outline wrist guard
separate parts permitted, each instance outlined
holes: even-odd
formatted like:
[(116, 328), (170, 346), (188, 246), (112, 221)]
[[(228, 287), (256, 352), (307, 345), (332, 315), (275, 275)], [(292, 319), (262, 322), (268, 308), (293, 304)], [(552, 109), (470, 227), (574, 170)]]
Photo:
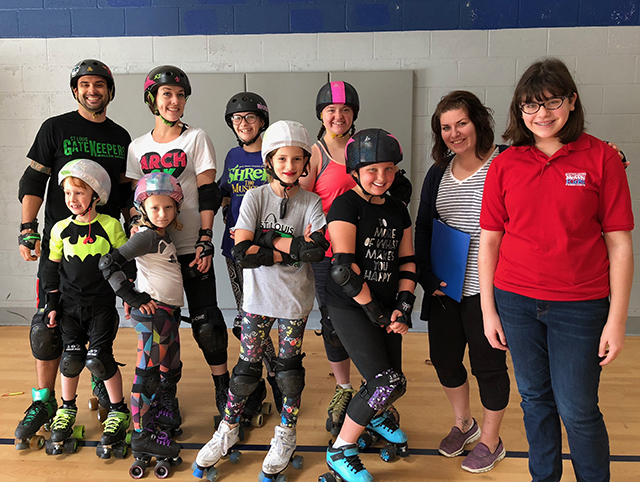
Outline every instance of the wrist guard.
[(20, 231), (29, 229), (34, 231), (30, 233), (18, 234), (18, 244), (26, 247), (31, 250), (35, 250), (36, 242), (41, 240), (41, 236), (38, 232), (38, 220), (33, 220), (35, 221), (25, 223), (21, 223), (20, 227)]
[(379, 326), (384, 327), (389, 326), (391, 323), (390, 317), (385, 313), (380, 305), (373, 295), (373, 293), (371, 293), (372, 300), (368, 303), (364, 305), (361, 305), (363, 309), (371, 321), (375, 326)]
[(211, 239), (209, 240), (203, 240), (204, 235), (212, 239), (213, 233), (211, 229), (199, 229), (199, 237), (195, 245), (196, 250), (201, 247), (202, 251), (199, 258), (203, 258), (209, 256), (213, 256), (214, 252), (213, 244)]
[(59, 316), (60, 310), (59, 312), (60, 299), (60, 291), (54, 292), (49, 292), (45, 294), (45, 304), (44, 308), (45, 314), (45, 318), (48, 318), (48, 314), (53, 311), (56, 311)]
[(398, 293), (396, 301), (395, 310), (398, 310), (403, 314), (395, 320), (406, 325), (410, 328), (412, 328), (412, 322), (411, 315), (416, 298), (414, 294), (409, 291), (402, 291)]

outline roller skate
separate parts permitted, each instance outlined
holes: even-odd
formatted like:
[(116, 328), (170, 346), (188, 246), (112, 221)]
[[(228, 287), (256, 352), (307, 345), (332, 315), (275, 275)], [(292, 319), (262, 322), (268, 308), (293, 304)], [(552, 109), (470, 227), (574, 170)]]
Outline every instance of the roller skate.
[(355, 389), (345, 389), (337, 385), (332, 399), (328, 408), (328, 417), (326, 421), (326, 430), (336, 437), (339, 434), (345, 418), (347, 408), (356, 391)]
[(130, 476), (135, 479), (143, 477), (146, 469), (150, 464), (152, 458), (155, 458), (156, 462), (154, 469), (154, 473), (157, 478), (164, 479), (169, 475), (170, 468), (181, 464), (183, 459), (179, 456), (180, 450), (180, 445), (171, 439), (168, 433), (164, 431), (154, 431), (145, 429), (140, 432), (135, 431), (131, 438), (131, 448), (135, 459), (129, 470)]
[(44, 437), (36, 434), (43, 425), (47, 431), (57, 410), (57, 403), (54, 393), (48, 388), (37, 390), (33, 387), (32, 392), (33, 402), (25, 412), (25, 416), (19, 423), (15, 431), (15, 448), (18, 450), (33, 448), (41, 449), (45, 443)]
[(318, 482), (371, 482), (374, 480), (372, 475), (365, 469), (359, 457), (358, 445), (354, 444), (350, 444), (339, 448), (329, 447), (326, 455), (326, 459), (329, 471), (318, 478)]
[(277, 384), (276, 380), (275, 375), (267, 375), (267, 381), (271, 387), (275, 405), (278, 413), (281, 413), (282, 409), (283, 400), (283, 396)]
[(84, 425), (74, 426), (78, 409), (72, 408), (59, 408), (51, 424), (51, 438), (45, 442), (45, 452), (49, 455), (71, 454), (77, 452), (77, 441), (84, 439)]
[(296, 446), (296, 429), (285, 427), (279, 425), (275, 427), (274, 437), (271, 439), (270, 449), (263, 462), (262, 469), (258, 478), (259, 482), (287, 482), (287, 477), (281, 473), (289, 466), (290, 462), (296, 470), (302, 469), (304, 458), (300, 456), (295, 455)]
[(154, 425), (162, 430), (167, 431), (172, 438), (177, 437), (183, 434), (181, 427), (182, 421), (179, 409), (179, 404), (178, 400), (175, 396), (175, 391), (170, 388), (159, 392), (156, 399), (152, 405), (150, 410), (154, 418)]
[(225, 421), (222, 421), (211, 439), (198, 453), (196, 459), (192, 465), (193, 475), (198, 478), (206, 477), (208, 481), (213, 482), (219, 477), (219, 470), (213, 466), (222, 458), (228, 455), (231, 462), (235, 464), (239, 462), (241, 454), (238, 450), (234, 450), (233, 447), (239, 440), (239, 424), (232, 427)]
[(388, 443), (380, 451), (380, 456), (383, 461), (387, 462), (391, 462), (395, 460), (396, 456), (404, 457), (408, 457), (409, 453), (406, 435), (398, 426), (393, 415), (386, 411), (372, 419), (365, 429), (363, 433), (358, 439), (358, 445), (360, 449), (365, 449), (376, 443), (378, 440), (382, 439)]
[(88, 400), (88, 408), (92, 411), (97, 411), (97, 418), (102, 423), (105, 421), (108, 415), (110, 406), (110, 401), (106, 387), (103, 381), (92, 374), (91, 379), (92, 392), (93, 396)]
[(96, 448), (96, 455), (103, 459), (110, 459), (112, 454), (116, 458), (125, 458), (128, 453), (129, 446), (131, 442), (131, 432), (127, 433), (131, 420), (131, 415), (129, 411), (125, 412), (110, 411), (104, 423), (103, 421), (104, 430), (101, 439)]
[(248, 398), (241, 417), (241, 424), (245, 426), (260, 427), (264, 426), (264, 415), (270, 415), (272, 411), (272, 403), (263, 401), (266, 399), (267, 393), (265, 380), (261, 378), (256, 388)]
[(219, 414), (219, 418), (216, 424), (217, 425), (224, 415), (224, 412), (226, 405), (228, 397), (229, 383), (230, 380), (228, 371), (223, 375), (212, 375), (214, 381), (215, 389), (215, 394), (216, 406), (218, 410)]

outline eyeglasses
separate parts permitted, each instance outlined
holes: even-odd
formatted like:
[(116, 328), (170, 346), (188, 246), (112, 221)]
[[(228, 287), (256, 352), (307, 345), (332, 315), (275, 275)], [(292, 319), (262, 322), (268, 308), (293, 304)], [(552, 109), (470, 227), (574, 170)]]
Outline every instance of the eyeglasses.
[(542, 106), (544, 106), (546, 110), (557, 110), (562, 106), (564, 101), (568, 96), (564, 96), (560, 97), (554, 97), (542, 103), (534, 102), (528, 102), (520, 105), (520, 110), (525, 114), (531, 115), (535, 114), (539, 111)]
[(253, 124), (258, 120), (258, 116), (254, 113), (250, 113), (243, 116), (243, 115), (236, 114), (231, 116), (231, 120), (234, 126), (235, 125), (239, 125), (242, 123), (243, 119), (249, 124)]

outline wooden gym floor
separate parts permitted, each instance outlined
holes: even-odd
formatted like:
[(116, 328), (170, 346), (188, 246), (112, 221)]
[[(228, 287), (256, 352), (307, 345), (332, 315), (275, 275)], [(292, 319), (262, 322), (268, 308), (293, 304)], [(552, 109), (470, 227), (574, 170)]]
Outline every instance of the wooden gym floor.
[[(428, 355), (427, 334), (413, 332), (404, 338), (404, 370), (408, 380), (408, 392), (396, 405), (402, 415), (401, 426), (408, 435), (412, 456), (389, 464), (382, 462), (375, 450), (360, 456), (377, 481), (485, 481), (508, 482), (530, 481), (527, 466), (527, 447), (517, 391), (513, 382), (510, 406), (505, 417), (501, 433), (508, 455), (489, 473), (473, 475), (465, 472), (459, 467), (463, 457), (448, 459), (437, 454), (438, 443), (448, 432), (452, 424), (451, 410), (436, 377), (434, 368), (424, 362)], [(35, 382), (35, 370), (28, 343), (28, 326), (2, 326), (0, 330), (0, 356), (3, 364), (0, 373), (0, 394), (20, 392), (25, 394), (0, 397), (0, 456), (2, 463), (0, 479), (5, 482), (114, 481), (130, 481), (128, 470), (133, 458), (102, 460), (95, 456), (95, 446), (103, 430), (94, 413), (85, 408), (90, 392), (89, 374), (85, 371), (81, 376), (78, 400), (79, 411), (77, 423), (86, 426), (86, 439), (75, 455), (47, 456), (43, 450), (15, 451), (13, 435), (15, 428), (29, 404), (31, 389)], [(627, 337), (625, 350), (617, 360), (603, 371), (601, 386), (601, 407), (610, 433), (612, 460), (612, 480), (617, 482), (640, 481), (640, 375), (640, 338)], [(326, 408), (334, 391), (334, 384), (320, 339), (308, 330), (304, 342), (306, 378), (298, 427), (298, 453), (305, 457), (304, 466), (301, 472), (290, 467), (285, 472), (290, 482), (313, 481), (327, 469), (323, 457), (331, 435), (325, 431)], [(178, 392), (185, 433), (181, 437), (183, 464), (170, 472), (171, 480), (194, 481), (190, 467), (200, 447), (209, 440), (213, 431), (213, 415), (217, 413), (213, 399), (213, 383), (204, 360), (188, 328), (181, 331), (184, 369)], [(256, 481), (278, 417), (267, 416), (265, 427), (247, 430), (241, 462), (235, 466), (225, 459), (217, 464), (221, 474), (219, 481)], [(136, 334), (132, 328), (121, 328), (115, 344), (116, 359), (128, 366), (122, 368), (125, 392), (131, 387), (136, 355)], [(481, 410), (475, 380), (471, 378), (472, 407), (475, 417), (481, 417)], [(231, 368), (237, 359), (238, 341), (230, 334), (229, 359)], [(576, 480), (567, 454), (563, 481), (572, 482)], [(351, 383), (359, 387), (359, 378), (354, 368)], [(150, 466), (144, 479), (156, 480)], [(566, 440), (564, 453), (568, 454)]]

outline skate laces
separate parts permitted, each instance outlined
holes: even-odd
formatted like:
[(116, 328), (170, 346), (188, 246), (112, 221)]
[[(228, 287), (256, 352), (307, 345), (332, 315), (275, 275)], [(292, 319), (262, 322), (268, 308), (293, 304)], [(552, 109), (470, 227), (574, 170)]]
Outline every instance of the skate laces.
[[(276, 427), (276, 435), (271, 440), (271, 448), (275, 450), (276, 454), (280, 456), (285, 455), (288, 450), (291, 450), (291, 447), (295, 447), (295, 432), (282, 429), (278, 431), (279, 427)], [(280, 432), (280, 436), (278, 436), (278, 432)]]
[(21, 422), (22, 425), (27, 425), (33, 422), (41, 411), (46, 409), (43, 402), (38, 400), (32, 403), (27, 409), (24, 413), (25, 413), (25, 417)]
[(71, 425), (75, 422), (76, 415), (76, 411), (69, 409), (61, 409), (57, 411), (57, 412), (52, 422), (51, 431), (60, 430), (65, 430)]
[(104, 433), (111, 434), (115, 434), (119, 429), (121, 424), (125, 419), (125, 418), (114, 412), (110, 412), (107, 417), (107, 418), (103, 423), (104, 429)]
[(399, 429), (398, 425), (392, 417), (385, 414), (383, 414), (371, 421), (376, 423), (372, 423), (373, 426), (377, 428), (381, 428), (387, 432), (392, 433)]
[[(363, 464), (359, 457), (358, 451), (356, 449), (352, 455), (347, 455), (346, 450), (342, 450), (343, 455), (346, 462), (347, 467), (355, 473), (357, 473), (365, 469)], [(346, 446), (341, 449), (347, 449), (354, 446)]]
[(158, 444), (169, 447), (173, 441), (165, 431), (160, 431), (159, 433), (151, 435), (153, 436), (151, 437), (155, 437)]
[(337, 409), (343, 412), (350, 401), (355, 391), (354, 389), (345, 389), (338, 386), (331, 401), (329, 406), (329, 410)]

